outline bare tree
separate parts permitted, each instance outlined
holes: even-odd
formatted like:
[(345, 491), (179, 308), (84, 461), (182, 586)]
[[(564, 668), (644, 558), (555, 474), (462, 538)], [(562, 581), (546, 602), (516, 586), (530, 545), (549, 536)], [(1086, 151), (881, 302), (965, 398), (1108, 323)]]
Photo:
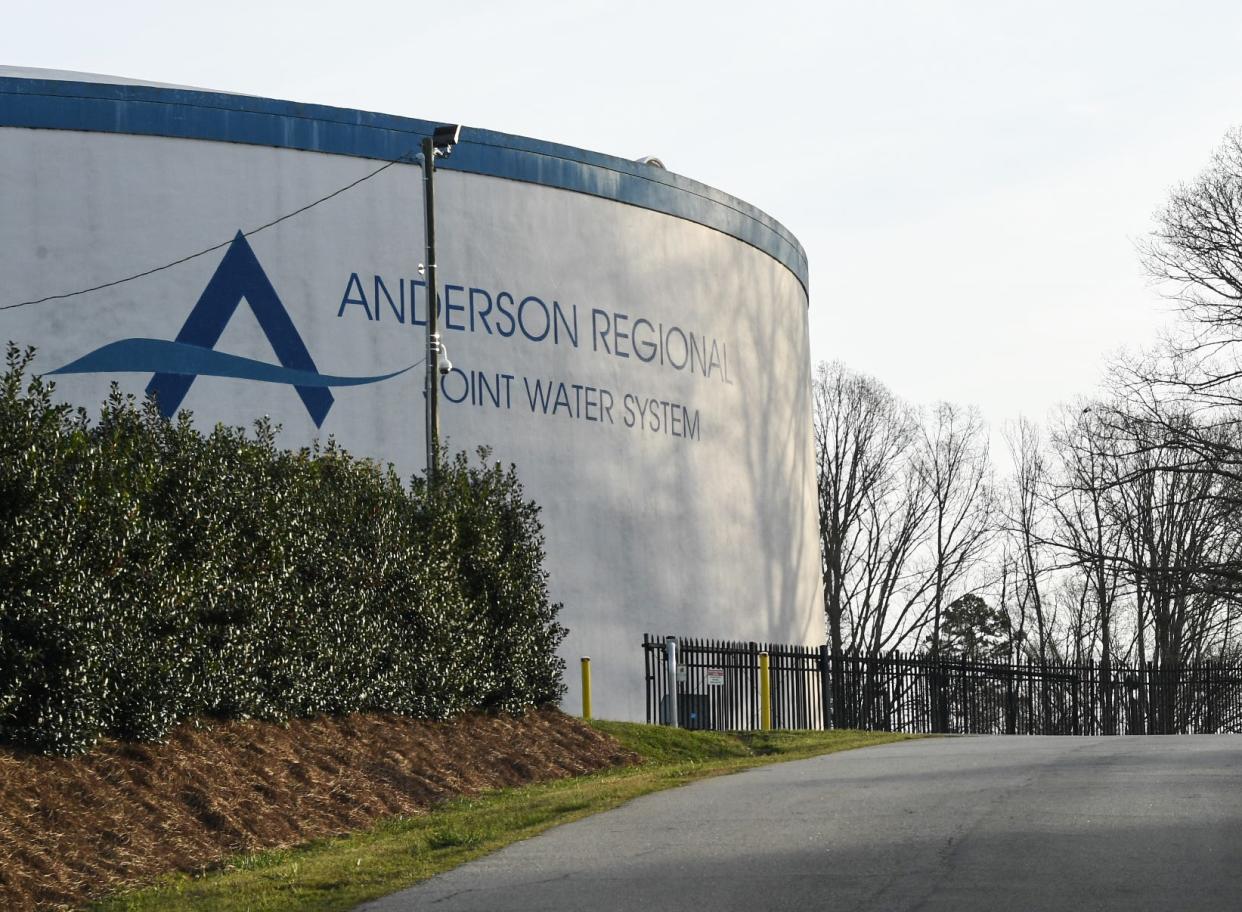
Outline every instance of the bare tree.
[[(1230, 507), (1220, 493), (1221, 477), (1208, 469), (1183, 470), (1187, 457), (1181, 444), (1188, 432), (1184, 429), (1173, 440), (1149, 438), (1154, 427), (1143, 420), (1132, 425), (1133, 441), (1118, 459), (1111, 513), (1123, 538), (1122, 562), (1128, 563), (1138, 598), (1137, 635), (1140, 657), (1149, 656), (1158, 667), (1176, 667), (1204, 646), (1187, 637), (1196, 627), (1193, 615), (1230, 594), (1219, 585), (1220, 570), (1234, 563), (1237, 550)], [(1150, 643), (1145, 640), (1149, 625), (1153, 637)]]
[(1177, 471), (1203, 471), (1228, 477), (1235, 483), (1220, 493), (1242, 503), (1242, 450), (1238, 445), (1242, 428), (1242, 283), (1242, 129), (1228, 133), (1201, 174), (1192, 181), (1175, 186), (1165, 207), (1156, 214), (1157, 227), (1141, 249), (1146, 270), (1158, 281), (1183, 318), (1181, 328), (1150, 354), (1118, 364), (1113, 379), (1125, 404), (1127, 420), (1153, 426), (1146, 438), (1174, 443), (1180, 462)]
[(905, 471), (918, 432), (913, 413), (878, 381), (853, 372), (840, 363), (819, 365), (814, 381), (813, 402), (823, 580), (830, 646), (835, 657), (857, 648), (857, 643), (845, 643), (852, 631), (884, 628), (892, 593), (902, 584), (903, 570), (917, 544), (925, 510), (911, 494)]
[(999, 541), (999, 553), (996, 557), (997, 565), (993, 575), (996, 583), (999, 587), (997, 592), (998, 610), (1004, 611), (1008, 618), (1007, 627), (1010, 633), (1008, 655), (1011, 662), (1016, 660), (1026, 641), (1026, 623), (1028, 615), (1024, 590), (1019, 584), (1019, 579), (1022, 573), (1019, 563), (1014, 557), (1010, 536), (1000, 536)]
[(1036, 621), (1036, 650), (1041, 662), (1047, 662), (1051, 628), (1040, 586), (1045, 573), (1044, 558), (1046, 533), (1047, 469), (1040, 433), (1037, 427), (1027, 419), (1021, 418), (1004, 432), (1013, 466), (1013, 475), (1009, 485), (1005, 513), (1007, 531), (1013, 536), (1025, 587)]
[(863, 532), (866, 543), (865, 559), (861, 561), (846, 603), (846, 626), (849, 642), (847, 651), (855, 654), (880, 655), (907, 640), (916, 639), (926, 625), (928, 616), (927, 594), (934, 580), (925, 553), (932, 503), (929, 493), (907, 460), (902, 467), (901, 484), (880, 497), (872, 498), (864, 515)]
[(1087, 591), (1094, 603), (1099, 623), (1100, 658), (1106, 669), (1113, 656), (1112, 631), (1113, 611), (1120, 585), (1116, 561), (1109, 558), (1121, 547), (1119, 526), (1109, 520), (1113, 483), (1117, 476), (1115, 453), (1108, 452), (1109, 438), (1104, 432), (1097, 405), (1079, 404), (1062, 409), (1052, 436), (1052, 449), (1058, 464), (1049, 502), (1059, 523), (1053, 537), (1056, 544), (1068, 558), (1070, 565), (1078, 568), (1086, 576)]
[[(1195, 180), (1175, 186), (1165, 207), (1157, 215), (1158, 226), (1142, 249), (1145, 267), (1152, 276), (1164, 282), (1170, 298), (1177, 303), (1193, 332), (1180, 348), (1181, 355), (1200, 364), (1223, 352), (1233, 367), (1215, 364), (1212, 372), (1191, 382), (1202, 392), (1227, 389), (1242, 376), (1233, 348), (1242, 338), (1242, 129), (1229, 132), (1206, 168)], [(1229, 392), (1229, 401), (1238, 401)]]
[(936, 654), (941, 636), (940, 628), (949, 592), (975, 569), (985, 555), (992, 529), (993, 497), (986, 430), (978, 411), (943, 403), (935, 408), (923, 427), (916, 472), (931, 501), (931, 527), (928, 547), (931, 569), (929, 600), (932, 622), (931, 649)]
[[(875, 380), (852, 373), (840, 365), (821, 365), (816, 377), (815, 411), (825, 598), (834, 655), (874, 655), (902, 644), (923, 644), (935, 657), (944, 643), (988, 643), (988, 652), (1038, 660), (1101, 664), (1103, 731), (1115, 731), (1144, 711), (1155, 731), (1175, 730), (1179, 723), (1174, 688), (1160, 688), (1164, 705), (1139, 707), (1121, 694), (1137, 692), (1112, 669), (1130, 663), (1175, 671), (1190, 662), (1242, 652), (1237, 626), (1242, 613), (1242, 136), (1230, 134), (1200, 178), (1175, 188), (1143, 255), (1151, 274), (1162, 281), (1184, 317), (1184, 328), (1150, 353), (1115, 365), (1109, 394), (1065, 408), (1048, 433), (1022, 419), (1006, 435), (1014, 473), (998, 496), (991, 479), (986, 430), (977, 412), (945, 404), (917, 414)], [(942, 694), (936, 725), (947, 726), (950, 710)], [(1043, 692), (1043, 712), (1051, 719), (1048, 691)]]
[(1182, 329), (1151, 354), (1119, 363), (1113, 373), (1118, 402), (1101, 410), (1094, 435), (1116, 473), (1107, 496), (1123, 540), (1116, 556), (1130, 580), (1134, 612), (1134, 647), (1140, 659), (1149, 658), (1163, 668), (1225, 647), (1231, 639), (1235, 605), (1242, 599), (1242, 526), (1242, 330), (1242, 130), (1229, 132), (1199, 177), (1175, 187), (1157, 218), (1157, 228), (1143, 248), (1144, 263), (1183, 315)]
[[(1077, 569), (1083, 576), (1081, 590), (1085, 609), (1088, 598), (1094, 605), (1094, 619), (1089, 628), (1080, 626), (1079, 637), (1089, 632), (1091, 643), (1077, 642), (1076, 653), (1090, 662), (1098, 655), (1101, 679), (1110, 683), (1115, 651), (1113, 638), (1115, 622), (1114, 610), (1123, 583), (1117, 555), (1122, 546), (1121, 527), (1113, 518), (1112, 499), (1116, 496), (1113, 483), (1117, 476), (1116, 457), (1109, 449), (1110, 439), (1100, 417), (1100, 406), (1080, 403), (1063, 408), (1051, 439), (1057, 465), (1049, 504), (1058, 522), (1052, 538), (1068, 566)], [(1106, 733), (1114, 732), (1117, 718), (1112, 685), (1104, 686), (1102, 727)]]

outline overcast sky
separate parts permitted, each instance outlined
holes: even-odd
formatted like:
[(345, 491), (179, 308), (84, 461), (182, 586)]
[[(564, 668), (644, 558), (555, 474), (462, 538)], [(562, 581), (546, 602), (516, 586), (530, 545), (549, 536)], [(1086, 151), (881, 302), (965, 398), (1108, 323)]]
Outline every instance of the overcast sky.
[(1143, 275), (1134, 249), (1173, 183), (1195, 176), (1228, 128), (1242, 123), (1242, 5), (1236, 3), (766, 2), (403, 2), (100, 2), (7, 0), (0, 40), (0, 64), (81, 70), (450, 121), (557, 141), (631, 158), (655, 153), (676, 171), (750, 201), (791, 228), (811, 259), (811, 356), (842, 361), (877, 376), (910, 400), (976, 403), (995, 426), (1021, 413), (1041, 419), (1055, 402), (1095, 389), (1104, 360), (1120, 347), (1142, 347), (1168, 319), (1167, 308)]

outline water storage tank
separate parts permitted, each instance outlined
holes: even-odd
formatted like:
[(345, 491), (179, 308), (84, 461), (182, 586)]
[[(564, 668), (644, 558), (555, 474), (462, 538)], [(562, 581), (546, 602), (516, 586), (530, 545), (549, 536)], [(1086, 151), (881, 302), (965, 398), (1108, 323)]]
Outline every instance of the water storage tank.
[[(497, 457), (517, 464), (529, 494), (543, 506), (553, 597), (564, 604), (570, 709), (577, 708), (576, 656), (593, 656), (595, 713), (620, 719), (643, 716), (643, 631), (802, 643), (822, 642), (822, 605), (810, 423), (807, 270), (803, 248), (781, 224), (741, 200), (654, 165), (467, 126), (452, 156), (440, 162), (436, 186), (441, 328), (454, 369), (442, 379), (442, 431), (453, 450), (489, 445)], [(0, 68), (0, 305), (44, 300), (0, 313), (0, 338), (38, 347), (37, 371), (53, 372), (62, 398), (94, 408), (113, 382), (138, 395), (155, 388), (163, 407), (190, 409), (203, 427), (272, 416), (290, 448), (332, 435), (352, 453), (394, 463), (404, 475), (421, 471), (424, 460), (422, 369), (399, 373), (422, 357), (428, 301), (418, 265), (423, 258), (422, 173), (409, 159), (434, 124), (414, 119), (86, 75)], [(167, 369), (189, 351), (198, 375)]]

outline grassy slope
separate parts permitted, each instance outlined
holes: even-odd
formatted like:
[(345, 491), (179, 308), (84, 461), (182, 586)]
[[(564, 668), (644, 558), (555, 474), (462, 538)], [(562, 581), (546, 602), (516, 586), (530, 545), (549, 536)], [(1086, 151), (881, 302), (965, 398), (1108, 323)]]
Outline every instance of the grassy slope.
[(427, 815), (391, 820), (369, 831), (287, 850), (235, 858), (221, 869), (198, 876), (178, 875), (161, 880), (156, 886), (120, 895), (94, 907), (101, 912), (138, 912), (142, 910), (214, 910), (260, 912), (348, 910), (364, 901), (394, 892), (452, 867), (554, 826), (618, 806), (640, 795), (707, 777), (764, 764), (909, 738), (905, 735), (850, 731), (729, 734), (685, 731), (630, 723), (596, 722), (596, 726), (646, 758), (643, 765), (447, 802)]

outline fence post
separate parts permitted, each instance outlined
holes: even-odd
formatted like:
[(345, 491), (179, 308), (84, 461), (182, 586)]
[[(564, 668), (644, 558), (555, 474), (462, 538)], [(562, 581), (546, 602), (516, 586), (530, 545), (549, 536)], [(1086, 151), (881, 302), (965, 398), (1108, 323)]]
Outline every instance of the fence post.
[(933, 733), (948, 733), (947, 686), (947, 675), (944, 670), (938, 650), (932, 656), (933, 706)]
[(1214, 711), (1215, 707), (1218, 672), (1219, 665), (1214, 665), (1209, 662), (1206, 667), (1206, 678), (1205, 693), (1206, 713), (1203, 733), (1216, 734), (1216, 725), (1215, 721), (1216, 715)]
[(582, 689), (582, 718), (589, 721), (592, 717), (591, 694), (591, 681), (590, 656), (584, 656), (580, 658), (581, 667)]
[(768, 731), (772, 728), (769, 653), (762, 650), (759, 654), (759, 664), (760, 714), (761, 730)]
[(679, 727), (678, 709), (677, 662), (677, 641), (675, 637), (669, 636), (665, 640), (667, 683), (666, 682), (667, 712), (668, 724), (672, 727)]
[(648, 634), (644, 632), (642, 645), (644, 658), (645, 690), (646, 704), (646, 724), (653, 724), (653, 710), (658, 721), (658, 696), (655, 692), (655, 677), (652, 660), (652, 651), (649, 647), (650, 638)]
[(1080, 721), (1080, 680), (1077, 673), (1071, 680), (1072, 727), (1072, 734), (1077, 735), (1081, 734)]
[(1006, 668), (1005, 728), (1005, 734), (1015, 736), (1017, 727), (1017, 696), (1014, 685), (1014, 674), (1012, 662)]
[(833, 726), (833, 715), (830, 658), (831, 654), (830, 647), (825, 644), (819, 647), (820, 667), (821, 703), (823, 718), (823, 730), (830, 730)]

